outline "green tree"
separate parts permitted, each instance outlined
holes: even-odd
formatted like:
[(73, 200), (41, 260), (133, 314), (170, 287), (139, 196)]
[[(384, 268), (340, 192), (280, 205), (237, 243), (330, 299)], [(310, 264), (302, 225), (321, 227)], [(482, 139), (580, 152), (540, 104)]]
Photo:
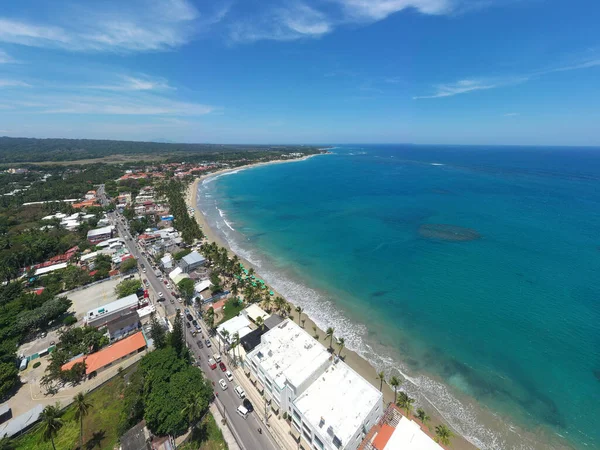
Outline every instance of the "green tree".
[(136, 293), (141, 287), (141, 281), (138, 279), (127, 279), (129, 280), (124, 280), (117, 284), (115, 288), (115, 293), (117, 294), (117, 298), (122, 298)]
[(258, 316), (255, 322), (258, 328), (262, 331), (264, 327), (264, 318), (263, 320), (262, 316)]
[(42, 428), (42, 437), (44, 441), (50, 440), (54, 450), (56, 450), (54, 439), (63, 425), (63, 422), (61, 418), (61, 411), (58, 403), (55, 405), (50, 405), (46, 406), (40, 415), (40, 419)]
[(165, 347), (167, 342), (166, 341), (166, 334), (165, 330), (158, 320), (155, 313), (152, 313), (151, 317), (151, 321), (150, 336), (154, 342), (154, 346), (157, 350)]
[(4, 437), (0, 439), (0, 450), (15, 450), (16, 448), (15, 444), (13, 440), (7, 437)]
[(406, 392), (402, 391), (398, 394), (397, 402), (396, 403), (398, 407), (404, 409), (406, 412), (407, 417), (411, 417), (410, 416), (413, 406), (415, 400), (409, 396)]
[(137, 268), (137, 260), (134, 258), (129, 258), (124, 261), (122, 261), (120, 265), (120, 269), (119, 269), (121, 273), (126, 273), (136, 268)]
[(326, 337), (329, 338), (330, 338), (330, 344), (329, 348), (333, 351), (332, 342), (334, 335), (335, 329), (332, 327), (328, 327), (326, 331)]
[(183, 319), (180, 312), (177, 311), (174, 322), (173, 326), (173, 330), (170, 334), (170, 344), (175, 350), (178, 356), (182, 357), (184, 352), (185, 346), (185, 332), (184, 330)]
[(317, 328), (314, 324), (312, 327), (313, 333), (313, 337), (317, 340), (319, 339), (318, 332), (317, 333)]
[(206, 324), (209, 329), (213, 329), (215, 324), (215, 315), (214, 310), (211, 306), (204, 315), (204, 320)]
[(380, 371), (377, 375), (378, 380), (379, 378), (380, 384), (380, 391), (382, 391), (383, 382), (385, 381), (385, 373), (382, 371)]
[(426, 424), (430, 419), (430, 418), (422, 408), (418, 408), (417, 411), (416, 417), (424, 424)]
[(85, 416), (87, 416), (92, 405), (89, 401), (87, 401), (84, 394), (80, 391), (73, 399), (73, 403), (75, 410), (75, 417), (80, 423), (80, 444), (79, 448), (83, 450), (83, 420)]
[(16, 366), (14, 359), (15, 355), (9, 355), (11, 360), (8, 362), (4, 362), (0, 363), (0, 398), (3, 399), (10, 393), (13, 388), (19, 384), (19, 378), (18, 369)]
[(450, 440), (454, 435), (451, 431), (446, 425), (441, 424), (435, 427), (435, 432), (436, 436), (435, 441), (442, 444), (447, 446), (450, 445)]
[(302, 317), (303, 308), (301, 306), (297, 306), (295, 309), (295, 310), (298, 314), (299, 323), (300, 323), (301, 315)]
[(203, 392), (198, 391), (190, 395), (186, 398), (185, 406), (182, 412), (187, 418), (193, 433), (193, 431), (199, 422), (201, 421), (209, 406), (208, 399)]
[(339, 337), (341, 338), (337, 339), (337, 344), (339, 349), (338, 352), (338, 357), (341, 357), (342, 350), (344, 349), (345, 344), (345, 340), (343, 337)]
[(401, 383), (401, 382), (398, 377), (394, 376), (392, 376), (389, 382), (390, 386), (392, 386), (394, 389), (394, 403), (398, 402), (397, 401), (397, 390)]
[(189, 304), (195, 293), (194, 282), (191, 278), (185, 278), (180, 281), (177, 285), (180, 292), (186, 303)]

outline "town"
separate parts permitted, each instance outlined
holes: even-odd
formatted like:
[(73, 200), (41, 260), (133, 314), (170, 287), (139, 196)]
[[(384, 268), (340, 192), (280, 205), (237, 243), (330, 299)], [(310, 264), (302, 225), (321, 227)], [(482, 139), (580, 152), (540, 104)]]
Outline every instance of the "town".
[[(292, 307), (236, 256), (206, 239), (194, 216), (194, 207), (185, 203), (184, 194), (193, 178), (237, 165), (230, 163), (160, 163), (133, 167), (69, 168), (49, 173), (34, 169), (9, 169), (4, 176), (11, 178), (1, 199), (34, 227), (24, 228), (12, 245), (27, 245), (31, 254), (2, 253), (2, 309), (4, 367), (0, 433), (11, 448), (119, 448), (123, 450), (189, 448), (354, 450), (437, 449), (449, 444), (451, 433), (443, 424), (430, 431), (424, 410), (413, 411), (413, 399), (398, 389), (401, 381), (393, 376), (394, 402), (384, 403), (383, 378), (367, 381), (344, 361), (344, 340), (331, 329), (321, 335), (305, 330), (302, 308)], [(46, 237), (54, 242), (53, 248), (33, 252), (32, 241)], [(9, 345), (18, 345), (15, 368), (9, 368), (11, 358)], [(73, 195), (65, 199), (49, 198), (50, 191)], [(281, 155), (282, 159), (304, 158), (303, 152)], [(34, 192), (44, 192), (50, 182), (55, 188), (34, 200)], [(78, 186), (81, 192), (65, 192), (62, 185)], [(102, 418), (102, 408), (116, 412), (114, 417)], [(17, 198), (29, 201), (14, 205)], [(11, 241), (9, 228), (4, 239)]]

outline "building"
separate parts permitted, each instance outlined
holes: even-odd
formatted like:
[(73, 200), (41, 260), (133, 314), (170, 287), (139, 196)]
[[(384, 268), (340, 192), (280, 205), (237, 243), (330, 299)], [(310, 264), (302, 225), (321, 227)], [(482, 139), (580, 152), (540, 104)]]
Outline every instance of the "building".
[(179, 265), (184, 272), (188, 273), (205, 264), (206, 259), (196, 251), (192, 251), (192, 252), (182, 258)]
[(270, 315), (261, 308), (256, 304), (252, 304), (245, 308), (242, 312), (249, 320), (255, 323), (260, 316), (264, 322)]
[(85, 199), (88, 200), (92, 200), (96, 198), (96, 191), (94, 190), (89, 190), (85, 195)]
[(169, 273), (169, 277), (176, 286), (180, 281), (187, 278), (190, 278), (188, 274), (187, 273), (183, 273), (182, 269), (178, 267)]
[(43, 404), (38, 404), (28, 411), (0, 425), (0, 436), (9, 438), (21, 434), (38, 421), (40, 415), (44, 408)]
[[(208, 290), (212, 285), (212, 284), (210, 280), (206, 279), (207, 280), (202, 280), (195, 284), (194, 287), (196, 295), (201, 296), (202, 292)], [(209, 298), (213, 295), (211, 293), (207, 293), (207, 298)]]
[(131, 336), (121, 340), (95, 353), (88, 355), (84, 355), (78, 358), (72, 360), (62, 366), (61, 371), (69, 370), (77, 363), (85, 362), (86, 366), (86, 375), (92, 376), (120, 362), (145, 350), (147, 345), (142, 331)]
[(272, 320), (272, 328), (260, 337), (260, 343), (245, 356), (244, 371), (277, 415), (285, 412), (292, 418), (290, 432), (302, 448), (324, 450), (356, 450), (370, 428), (383, 414), (383, 394), (343, 362), (332, 357), (326, 348), (290, 319), (275, 324), (280, 318), (271, 315), (266, 322)]
[(120, 450), (151, 450), (152, 448), (151, 441), (152, 437), (150, 432), (146, 426), (145, 421), (141, 421), (122, 435), (119, 440), (120, 442)]
[(111, 238), (113, 237), (114, 230), (114, 226), (108, 226), (100, 228), (88, 231), (87, 236), (87, 240), (92, 244), (96, 244)]
[(126, 314), (125, 314), (110, 322), (106, 324), (106, 329), (111, 340), (112, 341), (118, 340), (129, 334), (140, 327), (140, 318), (138, 314), (139, 309), (138, 311), (130, 311)]
[(68, 263), (64, 262), (64, 263), (55, 264), (51, 266), (42, 267), (37, 269), (36, 270), (34, 275), (39, 276), (59, 270), (67, 268)]
[(308, 388), (293, 401), (292, 412), (292, 423), (291, 432), (293, 436), (300, 439), (302, 446), (307, 449), (314, 448), (332, 450), (356, 450), (366, 436), (369, 429), (383, 417), (383, 398), (381, 392), (342, 361), (337, 358)]
[(137, 294), (132, 294), (123, 298), (122, 298), (100, 307), (91, 310), (85, 315), (85, 320), (88, 325), (98, 328), (105, 326), (112, 322), (119, 320), (122, 316), (126, 316), (133, 311), (137, 310), (141, 305), (139, 300)]
[(246, 317), (242, 315), (239, 315), (223, 323), (217, 327), (217, 332), (219, 337), (225, 345), (231, 344), (234, 334), (238, 334), (240, 339), (251, 332), (252, 330), (250, 327), (251, 324)]
[(436, 443), (427, 430), (416, 422), (404, 416), (398, 407), (392, 403), (388, 407), (381, 419), (371, 429), (360, 445), (359, 450), (395, 450), (399, 449), (412, 450), (443, 450), (443, 447)]
[(268, 317), (264, 322), (263, 327), (255, 329), (250, 333), (240, 339), (240, 343), (245, 353), (251, 352), (255, 348), (261, 343), (261, 336), (267, 332), (271, 329), (278, 325), (284, 320), (281, 316), (275, 314)]
[(170, 253), (166, 253), (160, 260), (161, 261), (160, 263), (164, 270), (170, 270), (172, 269), (174, 265), (174, 261), (172, 256)]

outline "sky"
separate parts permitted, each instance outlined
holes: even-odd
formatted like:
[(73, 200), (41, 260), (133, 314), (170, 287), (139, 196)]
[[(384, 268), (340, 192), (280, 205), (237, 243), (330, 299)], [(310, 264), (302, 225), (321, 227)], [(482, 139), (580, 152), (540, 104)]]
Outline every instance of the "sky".
[(437, 144), (600, 145), (600, 3), (596, 0), (137, 0), (70, 1), (23, 0), (3, 3), (0, 9), (0, 136), (51, 137), (226, 143), (406, 143)]

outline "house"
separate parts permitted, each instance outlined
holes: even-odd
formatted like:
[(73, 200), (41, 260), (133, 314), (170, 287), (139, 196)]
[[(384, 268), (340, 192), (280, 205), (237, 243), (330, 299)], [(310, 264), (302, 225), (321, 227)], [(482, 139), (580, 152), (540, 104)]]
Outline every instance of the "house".
[(237, 333), (240, 339), (252, 331), (251, 324), (246, 317), (242, 315), (239, 315), (223, 323), (217, 327), (217, 333), (222, 342), (227, 346), (232, 343), (233, 336)]
[(96, 200), (97, 199), (91, 199), (89, 200), (85, 200), (81, 202), (75, 203), (72, 204), (73, 208), (79, 209), (94, 206), (99, 206)]
[(172, 280), (172, 282), (176, 285), (181, 281), (186, 278), (190, 278), (188, 274), (187, 273), (183, 273), (181, 268), (178, 267), (169, 273), (168, 277)]
[(256, 304), (252, 304), (245, 308), (242, 312), (248, 319), (255, 323), (260, 316), (263, 320), (263, 323), (270, 315), (261, 308)]
[(127, 313), (119, 317), (115, 320), (107, 323), (106, 327), (109, 337), (112, 341), (118, 340), (125, 336), (129, 334), (133, 331), (138, 329), (140, 324), (140, 318), (136, 310)]
[(127, 315), (131, 312), (136, 310), (141, 306), (137, 294), (132, 294), (97, 308), (88, 311), (84, 319), (87, 325), (99, 328), (107, 325), (112, 322), (119, 320), (122, 317)]
[(145, 421), (141, 421), (122, 435), (119, 440), (120, 442), (120, 450), (152, 450), (151, 441), (152, 437), (150, 432), (146, 426)]
[(85, 199), (88, 200), (94, 200), (96, 197), (96, 191), (94, 190), (89, 190), (85, 195)]
[(85, 362), (86, 366), (86, 375), (90, 377), (120, 362), (145, 350), (147, 345), (142, 331), (119, 341), (95, 353), (88, 355), (84, 355), (78, 358), (72, 360), (62, 366), (61, 371), (69, 370), (77, 363)]
[(394, 450), (398, 449), (415, 450), (443, 450), (443, 447), (436, 443), (426, 428), (421, 426), (416, 422), (404, 416), (397, 405), (391, 403), (380, 420), (372, 426), (368, 433), (361, 444), (358, 450)]
[(87, 236), (87, 240), (92, 244), (96, 244), (111, 238), (113, 237), (114, 230), (114, 226), (104, 226), (106, 227), (99, 228), (92, 230), (88, 231)]
[(182, 258), (179, 265), (184, 272), (188, 273), (205, 264), (206, 259), (196, 251), (192, 251), (192, 252)]
[[(211, 281), (207, 279), (206, 280), (202, 280), (195, 284), (194, 287), (196, 295), (201, 296), (202, 296), (203, 292), (209, 289), (212, 285)], [(207, 291), (208, 297), (209, 298), (213, 295), (208, 292)]]
[(258, 345), (245, 356), (244, 371), (277, 415), (285, 412), (292, 418), (290, 432), (299, 444), (305, 449), (336, 450), (356, 450), (372, 425), (380, 420), (383, 414), (383, 396), (375, 387), (343, 362), (331, 356), (325, 347), (290, 319), (286, 319), (263, 334)]
[(173, 268), (174, 262), (172, 255), (169, 253), (167, 253), (161, 258), (160, 263), (164, 270), (170, 270)]

